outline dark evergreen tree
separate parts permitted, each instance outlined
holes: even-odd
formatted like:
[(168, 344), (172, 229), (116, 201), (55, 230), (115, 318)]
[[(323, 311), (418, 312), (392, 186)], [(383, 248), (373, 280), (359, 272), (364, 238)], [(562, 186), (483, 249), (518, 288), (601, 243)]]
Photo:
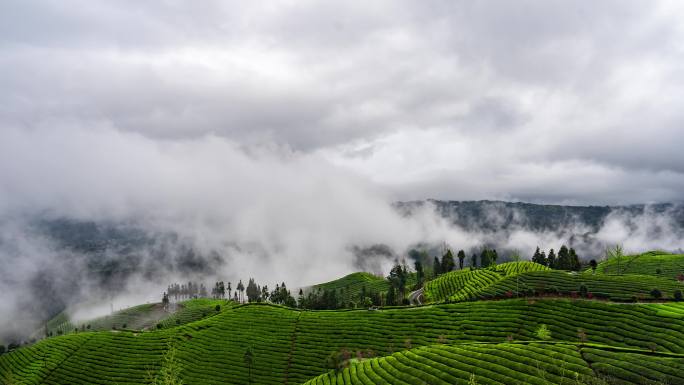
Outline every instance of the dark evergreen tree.
[(248, 302), (256, 302), (260, 301), (261, 290), (257, 284), (255, 282), (253, 278), (250, 278), (246, 289), (246, 293), (248, 300)]
[(459, 269), (461, 269), (462, 270), (464, 265), (464, 261), (466, 257), (465, 253), (463, 250), (459, 250), (458, 254), (457, 255), (459, 262)]
[(545, 255), (541, 252), (539, 247), (537, 247), (532, 257), (532, 262), (534, 262), (543, 265), (547, 265), (547, 263)]
[(389, 306), (393, 306), (397, 304), (396, 299), (396, 295), (395, 291), (394, 286), (390, 286), (387, 293), (386, 300), (386, 305)]
[(592, 259), (589, 263), (593, 273), (595, 273), (598, 265), (596, 260), (594, 259)]
[(451, 271), (455, 268), (455, 264), (454, 257), (452, 252), (449, 248), (446, 253), (442, 256), (441, 265), (441, 272), (443, 273), (447, 273)]
[(581, 263), (578, 256), (575, 251), (574, 248), (570, 248), (569, 251), (569, 257), (571, 266), (571, 270), (576, 271), (580, 271), (581, 267)]
[(471, 268), (477, 268), (477, 256), (476, 254), (472, 254), (471, 259)]
[(438, 276), (442, 273), (441, 268), (441, 264), (438, 258), (436, 257), (434, 257), (433, 266), (433, 278), (437, 277)]
[(421, 262), (422, 261), (415, 261), (414, 263), (414, 267), (416, 271), (417, 284), (417, 288), (419, 288), (423, 286), (424, 278), (423, 266)]
[(547, 266), (553, 269), (557, 268), (556, 265), (556, 256), (553, 248), (549, 252), (547, 259), (548, 263)]
[(491, 262), (491, 254), (490, 250), (486, 249), (483, 249), (480, 255), (480, 266), (483, 268), (490, 266)]
[(245, 289), (245, 288), (241, 280), (240, 280), (236, 288), (236, 291), (239, 292), (239, 297), (238, 297), (240, 302), (243, 302), (243, 292)]
[(572, 270), (572, 264), (568, 248), (564, 245), (562, 245), (558, 252), (556, 263), (556, 268), (562, 270)]

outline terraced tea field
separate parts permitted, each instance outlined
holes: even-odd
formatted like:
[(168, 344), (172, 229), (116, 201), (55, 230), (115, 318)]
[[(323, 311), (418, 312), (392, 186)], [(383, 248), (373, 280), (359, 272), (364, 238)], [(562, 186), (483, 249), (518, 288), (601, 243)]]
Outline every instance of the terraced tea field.
[[(532, 262), (512, 262), (484, 269), (449, 272), (425, 284), (425, 299), (429, 302), (455, 302), (488, 299), (547, 295), (566, 296), (578, 296), (586, 288), (586, 295), (593, 298), (625, 302), (660, 300), (674, 300), (676, 291), (684, 291), (684, 283), (664, 275), (623, 274), (619, 276), (605, 273), (600, 269), (595, 273), (590, 270), (581, 273), (553, 270)], [(670, 272), (675, 271), (680, 256), (646, 254), (632, 260), (630, 265), (632, 271), (647, 271), (660, 260), (672, 257), (674, 261), (668, 264), (671, 268)], [(660, 293), (660, 297), (654, 298), (652, 292), (656, 288)]]
[[(161, 304), (145, 304), (121, 310), (107, 316), (100, 317), (90, 320), (72, 321), (64, 311), (46, 323), (49, 331), (54, 335), (73, 333), (77, 328), (79, 332), (119, 329), (141, 330), (155, 328), (158, 323), (165, 327), (173, 326), (198, 320), (215, 312), (215, 306), (230, 306), (230, 302), (225, 300), (203, 299), (193, 299), (178, 303), (175, 312), (171, 313), (164, 310)], [(34, 337), (44, 337), (44, 328), (34, 332)]]
[(383, 277), (379, 277), (369, 273), (363, 272), (357, 272), (329, 282), (312, 286), (309, 290), (335, 290), (338, 294), (339, 298), (344, 302), (357, 301), (363, 288), (368, 292), (372, 291), (381, 293), (386, 292), (389, 288), (389, 282)]
[(508, 295), (519, 296), (558, 295), (579, 295), (583, 285), (586, 289), (588, 296), (622, 302), (653, 300), (652, 289), (658, 289), (661, 293), (661, 300), (673, 300), (675, 291), (684, 289), (684, 284), (674, 280), (647, 275), (634, 275), (614, 276), (610, 275), (585, 273), (581, 274), (555, 270), (551, 271), (530, 272), (514, 277), (507, 277), (477, 292), (467, 293), (454, 297), (462, 300), (504, 298)]
[(449, 301), (454, 302), (466, 300), (477, 297), (484, 289), (507, 277), (511, 277), (528, 272), (537, 271), (549, 271), (548, 267), (536, 263), (525, 261), (518, 262), (509, 262), (483, 269), (453, 271), (442, 275), (433, 280), (426, 282), (425, 286), (424, 295), (427, 302), (436, 302)]
[(676, 384), (684, 382), (684, 355), (654, 355), (649, 353), (615, 349), (610, 347), (560, 343), (520, 343), (434, 345), (398, 352), (389, 356), (362, 360), (351, 359), (343, 370), (332, 371), (306, 382), (305, 385), (408, 384), (413, 385), (432, 384), (439, 385), (476, 383), (481, 384), (549, 384), (567, 385), (606, 383), (604, 379), (610, 379), (610, 383), (645, 384), (649, 383)]
[[(176, 347), (178, 359), (183, 368), (182, 377), (187, 384), (247, 384), (248, 369), (243, 359), (244, 352), (250, 346), (254, 353), (253, 384), (303, 383), (328, 371), (326, 360), (331, 352), (344, 348), (379, 357), (401, 352), (405, 356), (386, 359), (399, 361), (423, 354), (414, 348), (426, 346), (426, 353), (433, 349), (445, 349), (455, 355), (463, 354), (463, 343), (498, 343), (538, 340), (537, 331), (542, 324), (548, 326), (550, 341), (571, 344), (581, 342), (639, 349), (635, 354), (645, 354), (651, 352), (684, 354), (684, 319), (670, 316), (684, 311), (682, 304), (614, 304), (595, 301), (553, 299), (532, 301), (518, 300), (471, 302), (374, 311), (362, 310), (334, 311), (302, 311), (266, 304), (253, 304), (222, 307), (219, 313), (188, 324), (147, 332), (115, 331), (86, 332), (51, 338), (0, 356), (0, 378), (5, 382), (33, 384), (122, 384), (145, 383), (149, 374), (159, 370), (163, 353), (171, 343)], [(431, 373), (446, 378), (452, 372), (436, 364)], [(489, 356), (483, 353), (472, 366), (482, 366)], [(366, 360), (362, 365), (387, 365), (371, 360)], [(504, 359), (493, 357), (493, 361), (508, 365)], [(575, 358), (566, 358), (569, 366)], [(481, 371), (473, 371), (479, 380)], [(529, 370), (524, 375), (534, 376)]]
[(597, 267), (597, 273), (606, 274), (630, 274), (651, 275), (669, 279), (677, 279), (680, 275), (684, 275), (684, 254), (671, 254), (655, 251), (646, 253), (618, 258), (611, 258), (600, 263)]

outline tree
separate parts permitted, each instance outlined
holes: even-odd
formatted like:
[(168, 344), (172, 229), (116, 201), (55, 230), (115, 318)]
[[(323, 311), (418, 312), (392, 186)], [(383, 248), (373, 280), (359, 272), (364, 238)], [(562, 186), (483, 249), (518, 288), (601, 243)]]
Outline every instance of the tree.
[(589, 264), (592, 270), (592, 274), (595, 274), (597, 267), (597, 261), (594, 259), (592, 259)]
[(397, 304), (402, 304), (405, 297), (405, 293), (406, 285), (408, 278), (408, 270), (405, 262), (401, 264), (397, 261), (395, 261), (395, 265), (391, 270), (389, 275), (387, 278), (391, 286), (395, 287), (397, 296)]
[(245, 288), (241, 280), (240, 280), (236, 288), (236, 290), (240, 293), (239, 296), (239, 301), (242, 302), (243, 302), (243, 292), (245, 289)]
[(459, 269), (461, 269), (462, 270), (464, 265), (464, 261), (466, 257), (465, 253), (463, 250), (459, 250), (458, 254), (457, 255), (459, 262)]
[(649, 292), (654, 299), (659, 299), (662, 297), (662, 293), (659, 289), (655, 288)]
[(169, 344), (167, 351), (162, 358), (161, 368), (155, 377), (149, 379), (153, 385), (182, 385), (183, 382), (180, 376), (182, 367), (176, 356), (177, 353), (174, 345)]
[(581, 264), (579, 258), (574, 249), (575, 248), (570, 248), (569, 253), (570, 264), (571, 268), (570, 270), (575, 271), (579, 271), (581, 268)]
[(250, 278), (247, 285), (246, 292), (248, 300), (248, 302), (256, 302), (260, 301), (261, 290), (257, 284), (255, 282), (253, 278)]
[(326, 365), (328, 369), (333, 370), (337, 372), (347, 366), (349, 361), (351, 358), (351, 352), (345, 348), (339, 351), (334, 351), (327, 357), (326, 361)]
[(471, 268), (477, 268), (477, 256), (476, 254), (472, 254), (471, 259)]
[(568, 248), (564, 245), (562, 245), (558, 252), (558, 254), (556, 264), (556, 268), (562, 270), (571, 270), (572, 268), (572, 264), (570, 260), (570, 257)]
[(166, 310), (168, 308), (169, 302), (168, 294), (165, 292), (163, 293), (162, 304), (164, 309)]
[(498, 258), (498, 255), (495, 249), (492, 249), (490, 253), (490, 257), (491, 263), (492, 265), (496, 265), (496, 262)]
[(4, 353), (6, 349), (4, 345), (0, 345), (0, 355), (4, 354)]
[(548, 263), (548, 267), (555, 269), (556, 267), (556, 255), (554, 251), (554, 249), (550, 249), (547, 259)]
[(264, 285), (261, 289), (261, 295), (260, 295), (262, 300), (265, 301), (269, 298), (269, 294), (267, 285)]
[(545, 324), (541, 324), (535, 333), (538, 338), (542, 340), (549, 340), (551, 337), (551, 333), (547, 326)]
[(419, 288), (423, 286), (424, 278), (423, 266), (421, 262), (422, 261), (415, 261), (414, 263), (414, 267), (416, 271), (417, 283), (417, 288)]
[(231, 297), (232, 287), (231, 289), (231, 284), (229, 281), (227, 285), (228, 295), (229, 300)]
[(433, 266), (433, 278), (435, 278), (441, 274), (442, 273), (441, 268), (441, 264), (438, 258), (436, 257), (434, 257)]
[(606, 250), (606, 259), (613, 259), (613, 258), (617, 260), (617, 275), (621, 275), (621, 260), (623, 256), (623, 250), (621, 245), (616, 245), (612, 248), (610, 248)]
[(248, 383), (250, 384), (252, 383), (251, 372), (252, 367), (254, 362), (254, 357), (253, 352), (251, 347), (249, 347), (245, 352), (243, 357), (244, 361), (248, 368)]
[(484, 248), (481, 253), (480, 256), (480, 265), (483, 269), (491, 265), (491, 251), (486, 248)]
[(441, 267), (441, 271), (442, 273), (446, 273), (452, 271), (455, 267), (454, 257), (452, 252), (449, 248), (446, 253), (442, 256)]
[(388, 306), (392, 306), (396, 305), (396, 295), (395, 291), (394, 286), (390, 285), (390, 286), (387, 293), (386, 300), (386, 305)]
[(681, 302), (683, 298), (682, 293), (682, 291), (678, 289), (673, 292), (673, 297), (676, 302)]
[(537, 247), (532, 257), (532, 262), (534, 262), (546, 266), (547, 262), (545, 256), (540, 252), (540, 248), (538, 247)]

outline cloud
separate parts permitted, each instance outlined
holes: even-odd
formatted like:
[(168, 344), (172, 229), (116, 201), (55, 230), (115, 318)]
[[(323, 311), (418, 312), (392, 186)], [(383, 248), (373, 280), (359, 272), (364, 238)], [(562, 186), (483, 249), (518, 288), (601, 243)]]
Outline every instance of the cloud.
[[(274, 144), (298, 152), (324, 152), (354, 173), (392, 175), (391, 191), (397, 196), (466, 198), (477, 194), (459, 188), (464, 183), (482, 189), (479, 198), (509, 197), (554, 202), (572, 200), (582, 203), (630, 203), (676, 199), (682, 180), (682, 88), (684, 53), (682, 20), (684, 9), (678, 2), (591, 2), (521, 1), (508, 4), (428, 1), (418, 4), (389, 2), (329, 4), (311, 2), (255, 4), (209, 1), (201, 5), (160, 2), (90, 2), (3, 1), (0, 26), (0, 127), (28, 130), (49, 126), (54, 130), (102, 126), (163, 141), (222, 137), (246, 147)], [(580, 176), (585, 187), (577, 196), (544, 190), (564, 173)], [(390, 141), (393, 147), (390, 156), (379, 151), (370, 157), (347, 159), (358, 148), (379, 148)], [(537, 192), (531, 194), (505, 175), (492, 182), (492, 174), (478, 168), (525, 176), (525, 185)], [(659, 188), (635, 192), (630, 182), (635, 178), (643, 185), (670, 180)], [(456, 156), (405, 156), (414, 153), (443, 152), (446, 146)], [(459, 162), (481, 165), (466, 173)], [(607, 179), (613, 181), (609, 188), (591, 188)]]
[[(335, 277), (354, 268), (354, 248), (386, 244), (398, 254), (413, 242), (440, 242), (445, 239), (465, 247), (486, 241), (484, 234), (461, 231), (428, 211), (409, 220), (397, 216), (388, 203), (400, 199), (502, 199), (552, 203), (615, 204), (681, 200), (684, 178), (682, 145), (684, 57), (684, 8), (679, 2), (579, 1), (458, 2), (454, 1), (333, 3), (279, 1), (266, 3), (206, 1), (201, 4), (182, 2), (9, 0), (0, 3), (0, 200), (0, 215), (6, 222), (33, 215), (130, 224), (151, 232), (173, 233), (205, 252), (218, 251), (227, 258), (219, 274), (308, 284)], [(558, 235), (519, 232), (501, 241), (521, 248)], [(53, 246), (38, 239), (39, 250), (23, 246), (5, 256), (41, 254), (57, 258)], [(25, 276), (32, 275), (31, 264), (53, 260), (47, 257), (26, 262)], [(679, 246), (676, 240), (655, 237), (667, 247)], [(608, 222), (605, 239), (617, 233)]]

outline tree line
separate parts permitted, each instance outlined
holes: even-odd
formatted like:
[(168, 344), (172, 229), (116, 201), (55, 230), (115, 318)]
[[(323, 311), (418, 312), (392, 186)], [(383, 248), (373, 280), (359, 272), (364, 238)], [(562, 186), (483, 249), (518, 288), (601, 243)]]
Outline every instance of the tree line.
[(542, 265), (547, 266), (553, 269), (576, 271), (581, 270), (581, 261), (573, 248), (569, 248), (564, 245), (563, 244), (556, 255), (554, 249), (550, 249), (548, 255), (544, 251), (537, 247), (535, 252), (531, 258), (532, 262), (538, 263)]

